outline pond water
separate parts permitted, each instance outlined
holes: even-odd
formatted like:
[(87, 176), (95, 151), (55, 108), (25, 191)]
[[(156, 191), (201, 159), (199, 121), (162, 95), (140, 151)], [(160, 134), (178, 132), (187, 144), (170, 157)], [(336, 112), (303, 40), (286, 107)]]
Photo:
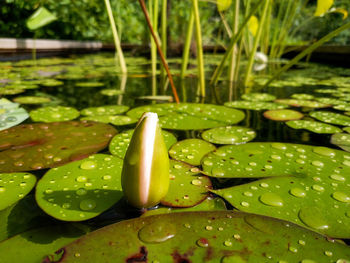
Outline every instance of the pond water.
[[(274, 71), (270, 69), (257, 73), (249, 88), (222, 80), (214, 87), (210, 86), (208, 80), (205, 99), (198, 96), (195, 60), (189, 70), (189, 74), (183, 81), (179, 77), (179, 59), (171, 59), (170, 63), (181, 102), (180, 108), (169, 104), (172, 100), (171, 88), (160, 74), (152, 77), (149, 60), (142, 58), (127, 57), (129, 76), (121, 76), (112, 54), (75, 55), (64, 58), (47, 58), (36, 61), (0, 62), (0, 94), (7, 100), (0, 101), (4, 110), (0, 116), (0, 148), (3, 152), (0, 179), (0, 196), (17, 178), (7, 172), (29, 172), (35, 175), (33, 181), (28, 175), (18, 174), (27, 178), (18, 185), (33, 185), (26, 190), (14, 187), (12, 196), (5, 196), (0, 204), (0, 252), (11, 245), (6, 239), (42, 226), (60, 226), (69, 221), (81, 221), (75, 233), (46, 250), (41, 256), (52, 253), (84, 233), (118, 221), (140, 216), (141, 212), (128, 206), (122, 196), (119, 185), (107, 182), (114, 174), (110, 175), (108, 169), (110, 165), (120, 174), (123, 156), (117, 153), (126, 149), (131, 135), (125, 132), (135, 127), (139, 112), (111, 111), (114, 117), (104, 116), (108, 105), (125, 105), (132, 109), (146, 105), (160, 114), (162, 127), (177, 138), (167, 144), (171, 157), (182, 162), (171, 162), (171, 174), (185, 174), (192, 178), (177, 180), (171, 195), (159, 207), (195, 207), (206, 199), (215, 203), (196, 210), (222, 210), (225, 203), (227, 208), (280, 218), (331, 237), (346, 240), (350, 237), (350, 152), (350, 100), (350, 69), (314, 64), (301, 63), (267, 87), (263, 85)], [(93, 138), (83, 132), (87, 125), (59, 128), (50, 126), (53, 121), (76, 120), (80, 118), (111, 124), (95, 128)], [(61, 153), (75, 147), (80, 149), (70, 160), (81, 160), (74, 166), (61, 159)], [(207, 76), (220, 61), (220, 55), (207, 55)], [(56, 237), (39, 237), (37, 242), (22, 234), (21, 239), (34, 243), (33, 250), (40, 243), (50, 243)], [(44, 126), (15, 131), (17, 125), (47, 122)], [(201, 190), (189, 188), (183, 191), (179, 185), (204, 186)], [(121, 137), (108, 147), (109, 141), (116, 133), (113, 126)], [(72, 182), (64, 182), (70, 173), (77, 176)], [(229, 127), (207, 133), (206, 138), (204, 131), (217, 127)], [(104, 155), (82, 159), (96, 151)], [(198, 125), (199, 129), (187, 129), (185, 125)], [(278, 67), (281, 62), (271, 63), (270, 68)], [(47, 167), (41, 160), (53, 160)], [(344, 246), (342, 250), (350, 257), (348, 248)], [(97, 167), (102, 171), (89, 175)], [(215, 189), (209, 197), (207, 190), (211, 188)], [(188, 138), (198, 140), (185, 143)], [(57, 108), (46, 112), (46, 107)], [(14, 164), (6, 165), (9, 158)], [(114, 206), (113, 198), (120, 201)], [(58, 110), (58, 106), (70, 107)], [(40, 180), (35, 189), (35, 180)], [(12, 109), (24, 108), (18, 112)], [(44, 151), (37, 145), (46, 147)], [(60, 168), (47, 168), (64, 165)], [(125, 116), (119, 119), (116, 115)]]

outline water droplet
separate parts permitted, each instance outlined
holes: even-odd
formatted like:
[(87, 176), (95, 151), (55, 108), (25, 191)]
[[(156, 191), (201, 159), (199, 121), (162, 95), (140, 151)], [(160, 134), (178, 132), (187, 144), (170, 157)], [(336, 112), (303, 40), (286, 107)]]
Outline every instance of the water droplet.
[(139, 239), (144, 242), (147, 243), (161, 243), (166, 241), (174, 237), (176, 233), (176, 226), (168, 222), (164, 222), (161, 221), (157, 222), (153, 222), (149, 224), (148, 224), (139, 230), (138, 235)]
[(299, 244), (304, 246), (306, 243), (304, 240), (299, 240), (298, 242)]
[(271, 155), (271, 158), (275, 160), (281, 160), (281, 156), (277, 155)]
[(21, 187), (25, 187), (26, 185), (26, 183), (24, 182), (22, 182), (18, 185)]
[(205, 227), (205, 229), (210, 231), (214, 228), (213, 227), (208, 225), (208, 226)]
[(207, 166), (212, 166), (213, 164), (213, 162), (207, 159), (208, 160), (206, 160), (202, 163)]
[(329, 157), (334, 157), (336, 153), (332, 149), (325, 147), (316, 147), (313, 149), (313, 153), (314, 152), (321, 155)]
[(331, 251), (326, 251), (323, 253), (327, 256), (331, 257), (333, 254)]
[(341, 176), (342, 175), (333, 174), (329, 177), (332, 179), (338, 181), (344, 182), (346, 180), (345, 177)]
[(201, 238), (197, 240), (196, 243), (199, 247), (208, 247), (209, 245), (209, 241), (205, 238)]
[(188, 200), (189, 198), (189, 196), (188, 195), (184, 195), (183, 198), (183, 199)]
[(23, 176), (23, 179), (29, 179), (30, 177), (30, 175), (26, 174)]
[(101, 178), (104, 180), (109, 180), (113, 177), (110, 175), (105, 175)]
[(327, 229), (329, 228), (328, 224), (324, 218), (323, 217), (323, 212), (321, 212), (318, 208), (314, 207), (305, 207), (301, 209), (300, 208), (298, 215), (300, 220), (306, 225), (310, 227), (318, 230), (322, 230)]
[(77, 182), (86, 182), (87, 180), (88, 179), (84, 176), (78, 176), (76, 179)]
[(183, 167), (181, 165), (177, 164), (176, 163), (173, 167), (176, 169), (181, 169)]
[(232, 241), (228, 240), (226, 240), (225, 242), (224, 240), (224, 245), (228, 247), (232, 246)]
[(300, 262), (303, 263), (318, 263), (316, 261), (308, 259), (304, 259)]
[(285, 144), (279, 143), (273, 143), (272, 142), (271, 147), (276, 149), (283, 150), (287, 149), (287, 146)]
[(350, 196), (345, 193), (341, 192), (334, 192), (332, 195), (333, 198), (338, 201), (346, 203), (350, 202)]
[(96, 163), (94, 161), (88, 160), (90, 161), (85, 161), (81, 163), (80, 168), (86, 170), (90, 170), (96, 168)]
[(75, 253), (74, 256), (76, 257), (80, 257), (80, 253)]
[(219, 168), (213, 168), (212, 171), (213, 176), (217, 177), (221, 177), (225, 175), (225, 171), (223, 169)]
[(8, 122), (13, 122), (17, 121), (17, 118), (13, 116), (10, 116), (6, 118), (5, 121)]
[(192, 155), (187, 155), (186, 158), (189, 159), (194, 159), (194, 156)]
[(256, 166), (258, 164), (254, 162), (250, 162), (249, 165), (252, 166)]
[(311, 164), (314, 166), (319, 167), (323, 167), (324, 165), (324, 163), (320, 161), (314, 160), (316, 161), (312, 161)]
[(66, 209), (70, 208), (71, 205), (68, 203), (63, 203), (62, 206), (62, 208)]
[(342, 165), (343, 164), (350, 167), (350, 161), (348, 160), (347, 160), (343, 161)]
[(314, 185), (313, 184), (312, 189), (319, 192), (323, 192), (324, 191), (324, 187), (323, 187), (319, 185)]
[(246, 191), (242, 194), (245, 196), (252, 197), (253, 195), (254, 194), (248, 191)]
[(299, 250), (295, 247), (291, 246), (289, 247), (289, 251), (293, 253), (297, 253), (298, 251)]
[(249, 203), (244, 201), (240, 203), (241, 205), (241, 206), (245, 207), (249, 207)]
[(266, 188), (270, 186), (266, 183), (260, 183), (260, 186), (264, 188)]
[(263, 193), (265, 194), (261, 195), (259, 200), (264, 204), (267, 205), (277, 207), (281, 207), (283, 206), (283, 202), (282, 198), (278, 195), (274, 193)]
[(76, 194), (80, 196), (85, 195), (87, 194), (87, 190), (83, 188), (81, 188), (77, 190), (76, 193)]
[(192, 184), (198, 186), (202, 184), (202, 181), (197, 179), (195, 179), (191, 181)]
[(231, 199), (233, 197), (232, 194), (225, 192), (223, 196), (225, 199)]
[(195, 167), (194, 167), (190, 169), (191, 172), (196, 173), (200, 172), (199, 168)]
[(52, 194), (53, 192), (53, 190), (51, 189), (46, 189), (45, 192), (47, 194)]
[(184, 226), (187, 228), (191, 228), (191, 225), (189, 223), (185, 223)]
[(6, 188), (2, 186), (0, 186), (0, 193), (1, 193), (5, 192)]
[(80, 202), (79, 206), (81, 210), (88, 211), (94, 209), (96, 206), (96, 202), (94, 200), (90, 199), (85, 199)]
[(239, 234), (234, 234), (233, 237), (237, 240), (239, 240), (241, 238)]
[(296, 197), (304, 197), (306, 196), (306, 192), (303, 189), (299, 188), (293, 188), (288, 192), (292, 195)]

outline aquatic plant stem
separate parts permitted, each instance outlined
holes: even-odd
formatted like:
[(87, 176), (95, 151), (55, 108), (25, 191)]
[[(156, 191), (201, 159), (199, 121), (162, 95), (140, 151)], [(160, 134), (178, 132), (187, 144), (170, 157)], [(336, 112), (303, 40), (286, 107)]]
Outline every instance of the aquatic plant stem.
[(193, 34), (194, 20), (194, 16), (193, 9), (191, 9), (190, 17), (188, 23), (186, 36), (183, 51), (182, 62), (181, 67), (180, 78), (182, 79), (185, 77), (186, 71), (188, 64), (190, 51), (190, 47)]
[(113, 14), (109, 0), (105, 0), (105, 3), (109, 19), (113, 35), (115, 47), (117, 52), (118, 57), (121, 68), (121, 70), (123, 73), (127, 73), (127, 69), (124, 57), (121, 46), (117, 30), (113, 15)]
[(173, 79), (171, 74), (167, 63), (162, 51), (157, 37), (152, 27), (152, 26), (147, 10), (144, 0), (139, 0), (140, 5), (145, 16), (147, 23), (152, 35), (157, 47), (158, 52), (160, 56), (162, 63), (167, 73), (174, 97), (176, 103), (179, 103), (179, 100), (177, 92), (174, 84)]
[(245, 76), (244, 83), (245, 87), (246, 85), (247, 87), (250, 80), (251, 73), (254, 61), (255, 56), (260, 40), (261, 35), (264, 25), (268, 9), (269, 3), (270, 5), (270, 0), (265, 0), (265, 4), (264, 5), (262, 14), (259, 25), (258, 30), (254, 39), (253, 47), (250, 53), (250, 57), (249, 58)]
[[(231, 56), (231, 62), (229, 68), (229, 81), (231, 82), (235, 80), (235, 77), (236, 67), (240, 67), (239, 66), (237, 58), (237, 53), (238, 49), (237, 48), (237, 44), (235, 44), (232, 51)], [(239, 15), (240, 1), (236, 1), (235, 5), (234, 6), (234, 11), (233, 24), (232, 31), (233, 29), (233, 34), (237, 34), (238, 28), (239, 19)]]
[(197, 61), (199, 84), (201, 92), (201, 96), (205, 98), (205, 79), (204, 66), (203, 53), (202, 40), (201, 31), (200, 20), (198, 4), (198, 0), (192, 0), (192, 4), (194, 15), (195, 24), (196, 30), (196, 35), (197, 55)]
[[(162, 2), (161, 17), (161, 45), (164, 57), (165, 57), (166, 60), (167, 54), (167, 0), (163, 0)], [(161, 77), (162, 81), (160, 82), (164, 83), (166, 73), (164, 67), (162, 67), (161, 70)]]
[(296, 56), (285, 65), (276, 72), (271, 78), (264, 86), (264, 88), (266, 87), (277, 78), (284, 72), (301, 60), (304, 57), (315, 50), (317, 48), (337, 35), (341, 32), (345, 30), (350, 28), (350, 22), (349, 22), (331, 32), (316, 42), (308, 47)]

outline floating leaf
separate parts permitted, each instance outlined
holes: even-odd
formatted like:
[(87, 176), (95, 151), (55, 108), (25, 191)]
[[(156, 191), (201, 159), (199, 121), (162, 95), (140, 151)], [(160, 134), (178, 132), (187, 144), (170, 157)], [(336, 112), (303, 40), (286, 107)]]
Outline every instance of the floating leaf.
[(323, 236), (290, 223), (266, 217), (238, 212), (217, 211), (213, 212), (194, 212), (167, 214), (138, 218), (121, 222), (102, 228), (83, 237), (63, 248), (65, 253), (60, 262), (106, 262), (110, 261), (117, 262), (160, 262), (266, 262), (267, 257), (280, 262), (317, 262), (321, 263), (340, 261), (344, 262), (350, 258), (350, 249), (345, 245), (335, 242), (330, 242)]
[(310, 100), (314, 99), (314, 96), (310, 94), (298, 93), (296, 94), (291, 95), (291, 96), (293, 99), (302, 100)]
[(350, 127), (347, 127), (343, 128), (343, 130), (349, 133), (350, 133)]
[(219, 12), (221, 12), (225, 11), (231, 6), (232, 2), (232, 0), (216, 0), (217, 2), (217, 7)]
[[(114, 136), (111, 141), (109, 145), (109, 151), (114, 155), (122, 159), (124, 159), (125, 154), (129, 145), (129, 143), (133, 134), (134, 130), (130, 130), (124, 131)], [(175, 136), (172, 133), (162, 130), (162, 134), (167, 148), (169, 151), (169, 149), (177, 140)]]
[(81, 120), (89, 121), (93, 121), (105, 123), (110, 123), (117, 126), (120, 126), (133, 124), (137, 122), (137, 119), (132, 117), (120, 115), (113, 115), (115, 116), (107, 115), (99, 115), (95, 116), (89, 116), (81, 118)]
[(9, 89), (5, 87), (0, 87), (0, 94), (3, 95), (14, 95), (22, 93), (26, 90), (23, 89), (15, 89), (13, 88)]
[(318, 101), (307, 100), (293, 99), (278, 99), (274, 101), (277, 103), (284, 104), (296, 107), (300, 107), (317, 108), (324, 108), (332, 106)]
[(228, 102), (224, 103), (225, 106), (235, 108), (253, 110), (266, 110), (283, 109), (289, 107), (286, 105), (284, 105), (272, 102), (264, 102), (246, 101), (231, 101), (233, 102)]
[(115, 96), (119, 95), (124, 94), (124, 91), (120, 90), (112, 89), (104, 89), (100, 91), (101, 94), (107, 96)]
[(105, 86), (105, 84), (100, 82), (79, 82), (74, 85), (77, 87), (100, 87)]
[[(86, 230), (75, 225), (70, 225), (66, 224), (64, 225), (60, 225), (48, 227), (44, 227), (28, 231), (19, 235), (13, 237), (0, 243), (1, 262), (12, 262), (14, 259), (19, 262), (42, 262), (43, 258), (47, 255), (70, 243), (85, 234), (86, 234)], [(55, 260), (63, 255), (63, 251), (60, 252), (50, 259)]]
[(26, 24), (27, 28), (31, 30), (35, 30), (44, 26), (45, 26), (54, 21), (57, 19), (55, 15), (53, 14), (48, 10), (44, 7), (40, 7), (27, 19)]
[(341, 103), (336, 104), (338, 105), (333, 106), (333, 108), (338, 110), (345, 111), (350, 111), (350, 103), (343, 102)]
[(29, 116), (25, 109), (21, 108), (18, 108), (18, 104), (17, 103), (13, 103), (10, 101), (6, 99), (1, 99), (0, 102), (0, 130), (3, 130), (17, 125), (27, 119)]
[(219, 127), (204, 131), (201, 135), (203, 139), (209, 142), (217, 144), (238, 144), (245, 143), (252, 140), (256, 137), (256, 135), (255, 131), (249, 128), (236, 126), (227, 126), (225, 127)]
[(50, 87), (54, 87), (61, 86), (65, 83), (64, 82), (54, 79), (46, 79), (42, 81), (39, 83), (41, 86)]
[(330, 112), (326, 111), (312, 111), (314, 112), (310, 112), (310, 116), (318, 120), (328, 123), (345, 126), (350, 126), (350, 117), (337, 113)]
[(207, 176), (200, 174), (200, 170), (197, 168), (178, 161), (170, 160), (170, 183), (168, 192), (165, 197), (161, 200), (161, 204), (172, 207), (191, 207), (196, 205), (200, 203), (207, 198), (209, 194), (208, 190), (212, 188), (211, 181)]
[(76, 118), (80, 115), (79, 111), (71, 107), (59, 106), (49, 106), (47, 107), (42, 107), (37, 109), (30, 112), (30, 116), (33, 121), (36, 122), (46, 122), (44, 123), (57, 122), (68, 121), (72, 120)]
[(46, 103), (51, 101), (51, 99), (47, 97), (31, 96), (24, 96), (20, 97), (16, 97), (15, 99), (13, 99), (14, 102), (22, 104), (41, 104)]
[(329, 9), (330, 9), (333, 4), (334, 0), (317, 0), (317, 6), (315, 11), (314, 16), (322, 16), (326, 13), (327, 13)]
[(276, 109), (278, 110), (273, 110), (265, 111), (263, 114), (264, 117), (271, 120), (277, 121), (281, 121), (298, 120), (304, 117), (305, 116), (301, 113), (297, 111), (286, 109)]
[(130, 106), (118, 105), (110, 105), (106, 106), (92, 107), (84, 109), (81, 112), (82, 115), (88, 116), (92, 116), (111, 115), (118, 115), (128, 111), (129, 107)]
[(204, 156), (208, 153), (216, 149), (216, 147), (210, 143), (203, 140), (194, 138), (195, 139), (186, 139), (178, 142), (173, 145), (169, 151), (169, 155), (174, 159), (180, 161), (193, 165), (200, 165), (200, 162), (203, 157)]
[(259, 25), (259, 21), (257, 17), (254, 15), (252, 16), (251, 16), (248, 22), (248, 27), (249, 31), (254, 37), (256, 36)]
[(36, 178), (34, 175), (27, 173), (2, 173), (0, 176), (0, 210), (6, 209), (8, 207), (12, 205), (21, 199), (31, 191), (34, 186), (36, 182)]
[(242, 95), (242, 99), (250, 101), (272, 101), (276, 99), (276, 96), (266, 93), (250, 93)]
[(335, 133), (337, 134), (333, 134), (331, 138), (331, 143), (335, 145), (336, 145), (345, 151), (350, 152), (350, 134), (346, 133)]
[(65, 163), (83, 158), (106, 147), (110, 139), (116, 132), (114, 128), (105, 124), (85, 122), (70, 121), (72, 122), (65, 122), (42, 124), (32, 124), (20, 125), (0, 132), (0, 172), (10, 172), (27, 171), (59, 166)]
[(315, 121), (301, 120), (296, 120), (292, 121), (289, 121), (285, 123), (290, 127), (294, 129), (305, 129), (315, 133), (322, 134), (330, 134), (337, 133), (341, 132), (341, 129), (335, 126), (319, 122)]
[(63, 166), (49, 170), (38, 182), (35, 195), (39, 206), (49, 215), (60, 220), (69, 221), (80, 221), (89, 219), (95, 217), (109, 208), (119, 200), (122, 196), (121, 180), (122, 160), (113, 156), (102, 154), (97, 154), (89, 157), (89, 158), (67, 164)]

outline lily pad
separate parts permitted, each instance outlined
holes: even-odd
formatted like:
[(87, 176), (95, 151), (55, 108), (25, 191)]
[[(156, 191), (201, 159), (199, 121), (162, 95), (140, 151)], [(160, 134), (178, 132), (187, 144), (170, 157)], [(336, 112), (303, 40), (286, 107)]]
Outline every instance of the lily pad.
[(247, 94), (243, 94), (241, 98), (245, 100), (252, 101), (272, 101), (276, 99), (276, 96), (266, 93), (249, 93)]
[(108, 145), (110, 139), (117, 132), (114, 128), (105, 124), (85, 122), (70, 121), (72, 122), (64, 122), (43, 124), (41, 123), (20, 125), (0, 132), (0, 172), (14, 172), (36, 170), (52, 167), (56, 167), (65, 163), (83, 158), (102, 149)]
[(348, 103), (342, 102), (344, 103), (340, 103), (332, 107), (335, 109), (342, 111), (350, 111), (350, 103)]
[(320, 263), (327, 262), (346, 262), (350, 257), (350, 250), (346, 245), (335, 242), (329, 242), (326, 237), (287, 222), (261, 216), (239, 212), (217, 211), (213, 212), (190, 212), (158, 215), (134, 219), (121, 222), (105, 227), (89, 234), (77, 240), (63, 248), (64, 255), (59, 262), (106, 262), (110, 261), (117, 262), (264, 262), (271, 259), (277, 262), (316, 262)]
[(9, 89), (5, 87), (1, 87), (0, 90), (0, 94), (3, 95), (14, 95), (19, 94), (25, 92), (25, 90), (23, 89), (17, 88), (19, 89)]
[(291, 94), (291, 98), (299, 100), (310, 100), (314, 99), (314, 96), (310, 94), (301, 93), (297, 93), (292, 95)]
[(216, 147), (210, 143), (200, 139), (194, 139), (186, 139), (178, 142), (173, 145), (169, 151), (169, 155), (174, 159), (180, 161), (185, 162), (192, 165), (200, 165), (200, 162), (203, 157), (204, 156), (208, 153), (216, 149)]
[(246, 101), (231, 101), (233, 102), (228, 102), (224, 103), (225, 106), (235, 108), (253, 110), (258, 110), (256, 111), (262, 110), (266, 110), (283, 109), (289, 107), (286, 105), (280, 104), (272, 102), (266, 102), (258, 101), (260, 102)]
[(121, 126), (133, 124), (137, 122), (138, 120), (138, 119), (127, 116), (121, 115), (113, 115), (115, 116), (109, 115), (100, 115), (98, 116), (89, 116), (81, 118), (81, 120), (89, 121), (93, 121), (105, 123), (110, 123), (117, 126)]
[(165, 197), (161, 200), (161, 204), (166, 206), (175, 207), (191, 207), (196, 205), (200, 203), (207, 198), (209, 194), (208, 190), (212, 188), (211, 181), (207, 176), (200, 174), (200, 170), (197, 168), (178, 161), (170, 160), (170, 183), (168, 192)]
[[(124, 159), (128, 146), (134, 131), (133, 129), (125, 131), (124, 131), (114, 136), (111, 141), (109, 145), (109, 151), (114, 155), (122, 159)], [(177, 140), (175, 136), (171, 133), (164, 130), (161, 130), (166, 145), (168, 150), (175, 142), (176, 144)]]
[(309, 113), (310, 116), (318, 120), (328, 123), (345, 126), (350, 126), (350, 117), (346, 116), (342, 114), (325, 111), (314, 111)]
[(54, 87), (61, 86), (65, 83), (62, 81), (61, 81), (54, 79), (46, 79), (42, 81), (39, 84), (46, 87)]
[(74, 85), (77, 87), (100, 87), (105, 86), (105, 84), (100, 82), (79, 82)]
[(304, 115), (298, 111), (286, 109), (279, 109), (277, 110), (273, 110), (265, 111), (263, 114), (264, 117), (271, 120), (277, 121), (281, 121), (298, 120), (304, 117)]
[(3, 99), (1, 100), (0, 101), (0, 130), (8, 129), (9, 128), (17, 125), (27, 119), (29, 116), (25, 109), (21, 108), (18, 108), (18, 104), (17, 103), (13, 103), (7, 100)]
[(290, 127), (294, 129), (305, 129), (315, 133), (322, 134), (330, 134), (337, 133), (341, 132), (341, 129), (335, 126), (328, 124), (323, 123), (321, 122), (305, 120), (296, 120), (292, 121), (289, 121), (285, 123)]
[(38, 182), (35, 195), (39, 206), (48, 214), (60, 220), (69, 221), (80, 221), (92, 218), (100, 214), (109, 208), (119, 200), (122, 196), (121, 180), (122, 160), (111, 155), (97, 154), (82, 160), (70, 163), (60, 167), (52, 169), (45, 174)]
[(20, 97), (16, 97), (15, 99), (13, 99), (14, 102), (22, 104), (40, 104), (47, 103), (51, 101), (51, 99), (47, 97), (31, 96), (24, 96)]
[(2, 173), (0, 176), (0, 210), (6, 209), (8, 207), (12, 205), (21, 199), (29, 193), (35, 185), (36, 181), (36, 177), (34, 175), (27, 173)]
[(112, 89), (104, 89), (100, 91), (101, 94), (107, 96), (114, 96), (124, 94), (124, 91), (120, 90)]
[(31, 119), (35, 122), (43, 122), (47, 123), (54, 122), (68, 121), (72, 120), (76, 118), (80, 115), (79, 111), (71, 107), (59, 106), (47, 106), (49, 107), (44, 107), (34, 110), (31, 111), (30, 114)]
[(109, 106), (92, 107), (84, 109), (81, 112), (82, 115), (88, 116), (92, 116), (111, 115), (116, 115), (121, 114), (127, 111), (128, 111), (129, 107), (128, 106), (120, 105), (107, 105)]
[(349, 133), (350, 133), (350, 127), (344, 127), (343, 130)]
[(244, 127), (234, 126), (227, 126), (225, 127), (219, 127), (204, 131), (201, 135), (203, 139), (209, 142), (217, 144), (238, 144), (245, 143), (252, 140), (256, 137), (256, 132), (252, 129)]
[(319, 108), (323, 108), (330, 107), (331, 105), (317, 101), (309, 100), (291, 99), (278, 99), (274, 101), (277, 103), (284, 104), (291, 106), (298, 107)]
[(345, 151), (350, 152), (350, 134), (346, 133), (335, 133), (337, 134), (333, 134), (331, 138), (331, 143), (335, 145), (336, 145)]

